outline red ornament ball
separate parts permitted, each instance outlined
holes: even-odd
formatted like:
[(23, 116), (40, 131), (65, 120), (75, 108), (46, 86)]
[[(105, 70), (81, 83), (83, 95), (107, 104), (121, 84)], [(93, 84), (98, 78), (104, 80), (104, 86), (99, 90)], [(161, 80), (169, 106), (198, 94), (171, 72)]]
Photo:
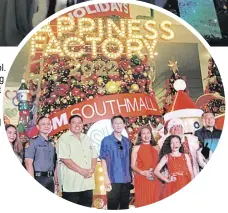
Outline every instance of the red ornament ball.
[(60, 61), (59, 64), (60, 66), (64, 66), (65, 65), (64, 61)]
[(125, 60), (123, 60), (119, 63), (119, 67), (125, 69), (126, 70), (127, 69), (129, 65), (129, 61)]
[(81, 98), (85, 98), (86, 96), (86, 95), (83, 91), (80, 95)]
[(98, 78), (99, 77), (95, 74), (93, 74), (91, 78), (92, 78), (92, 80), (96, 81)]
[(141, 73), (143, 70), (143, 66), (137, 66), (135, 69), (136, 72)]
[(81, 92), (79, 88), (75, 88), (72, 90), (72, 94), (75, 96), (79, 96)]

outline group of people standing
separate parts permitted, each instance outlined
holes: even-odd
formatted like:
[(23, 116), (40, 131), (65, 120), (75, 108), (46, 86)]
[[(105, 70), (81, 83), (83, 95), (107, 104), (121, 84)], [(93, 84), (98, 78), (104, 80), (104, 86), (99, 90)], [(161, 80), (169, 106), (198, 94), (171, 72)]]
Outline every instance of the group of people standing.
[[(120, 115), (114, 116), (111, 120), (113, 131), (111, 135), (104, 137), (101, 142), (100, 153), (96, 152), (91, 139), (87, 135), (83, 133), (83, 118), (79, 115), (74, 115), (69, 118), (69, 130), (61, 135), (56, 144), (48, 137), (51, 130), (51, 120), (44, 116), (39, 118), (37, 122), (37, 127), (40, 133), (28, 142), (25, 147), (24, 158), (25, 166), (29, 173), (41, 184), (48, 189), (53, 192), (60, 190), (64, 199), (88, 207), (92, 207), (93, 195), (93, 189), (95, 189), (95, 183), (94, 174), (98, 158), (100, 159), (104, 174), (104, 181), (107, 197), (107, 209), (128, 209), (130, 200), (130, 192), (134, 187), (135, 193), (135, 207), (145, 206), (156, 202), (171, 195), (179, 190), (191, 181), (207, 163), (215, 149), (222, 132), (215, 128), (215, 116), (211, 113), (204, 113), (202, 116), (203, 127), (195, 132), (195, 135), (189, 134), (184, 134), (184, 126), (181, 119), (172, 119), (165, 125), (167, 132), (159, 141), (155, 141), (150, 125), (143, 126), (139, 131), (137, 142), (133, 145), (129, 139), (121, 134), (126, 126), (125, 119)], [(17, 135), (16, 128), (11, 125), (6, 127), (7, 136), (17, 154)]]

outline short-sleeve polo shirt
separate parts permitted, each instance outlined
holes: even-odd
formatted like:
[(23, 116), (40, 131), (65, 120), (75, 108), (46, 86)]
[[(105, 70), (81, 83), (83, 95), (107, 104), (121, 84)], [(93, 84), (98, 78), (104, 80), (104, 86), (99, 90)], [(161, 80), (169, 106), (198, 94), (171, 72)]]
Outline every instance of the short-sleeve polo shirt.
[(111, 183), (127, 183), (131, 182), (130, 159), (130, 157), (131, 143), (128, 138), (122, 136), (122, 139), (121, 144), (123, 148), (122, 151), (119, 147), (117, 141), (118, 141), (114, 135), (114, 132), (110, 135), (105, 137), (104, 138), (101, 143), (100, 154), (100, 159), (106, 160), (107, 170)]
[[(90, 169), (92, 166), (92, 159), (99, 157), (94, 147), (91, 139), (85, 134), (81, 133), (79, 141), (70, 130), (66, 132), (59, 139), (57, 145), (57, 151), (58, 159), (70, 159), (80, 167), (84, 169)], [(91, 190), (95, 188), (95, 181), (93, 176), (90, 178), (85, 178), (78, 173), (70, 169), (63, 163), (61, 163), (61, 178), (62, 188), (64, 192), (78, 192), (82, 191)]]

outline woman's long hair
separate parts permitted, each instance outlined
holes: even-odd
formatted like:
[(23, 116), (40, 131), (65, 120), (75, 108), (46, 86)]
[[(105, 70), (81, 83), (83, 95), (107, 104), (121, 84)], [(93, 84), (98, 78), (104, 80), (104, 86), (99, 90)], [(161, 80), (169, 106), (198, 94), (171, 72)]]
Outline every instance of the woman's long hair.
[(156, 146), (157, 144), (153, 136), (151, 127), (149, 126), (144, 126), (140, 128), (137, 139), (135, 145), (139, 145), (142, 144), (141, 133), (143, 129), (148, 129), (150, 131), (151, 135), (151, 139), (150, 143), (152, 146)]
[[(161, 160), (163, 156), (168, 154), (172, 153), (171, 146), (171, 141), (173, 138), (177, 138), (180, 142), (181, 144), (181, 138), (177, 135), (171, 135), (166, 138), (162, 147), (159, 154), (159, 159)], [(184, 153), (184, 149), (182, 145), (182, 143), (179, 151), (182, 153)]]
[(15, 126), (11, 124), (7, 124), (6, 126), (5, 124), (5, 131), (7, 131), (7, 129), (11, 127), (15, 129), (16, 131), (16, 139), (12, 142), (12, 146), (15, 153), (21, 153), (23, 149), (23, 148), (22, 144), (18, 136), (17, 130), (16, 126)]

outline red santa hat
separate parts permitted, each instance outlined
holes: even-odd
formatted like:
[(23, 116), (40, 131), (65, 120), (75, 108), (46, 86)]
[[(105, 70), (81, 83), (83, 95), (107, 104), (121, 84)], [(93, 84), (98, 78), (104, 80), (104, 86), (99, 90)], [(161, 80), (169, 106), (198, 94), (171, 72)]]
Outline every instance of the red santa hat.
[(164, 115), (164, 120), (167, 121), (176, 118), (196, 117), (202, 117), (200, 116), (204, 113), (188, 95), (184, 90), (186, 89), (186, 84), (184, 80), (180, 79), (179, 79), (174, 82), (174, 87), (177, 92), (174, 99), (173, 103), (170, 106), (167, 113)]

